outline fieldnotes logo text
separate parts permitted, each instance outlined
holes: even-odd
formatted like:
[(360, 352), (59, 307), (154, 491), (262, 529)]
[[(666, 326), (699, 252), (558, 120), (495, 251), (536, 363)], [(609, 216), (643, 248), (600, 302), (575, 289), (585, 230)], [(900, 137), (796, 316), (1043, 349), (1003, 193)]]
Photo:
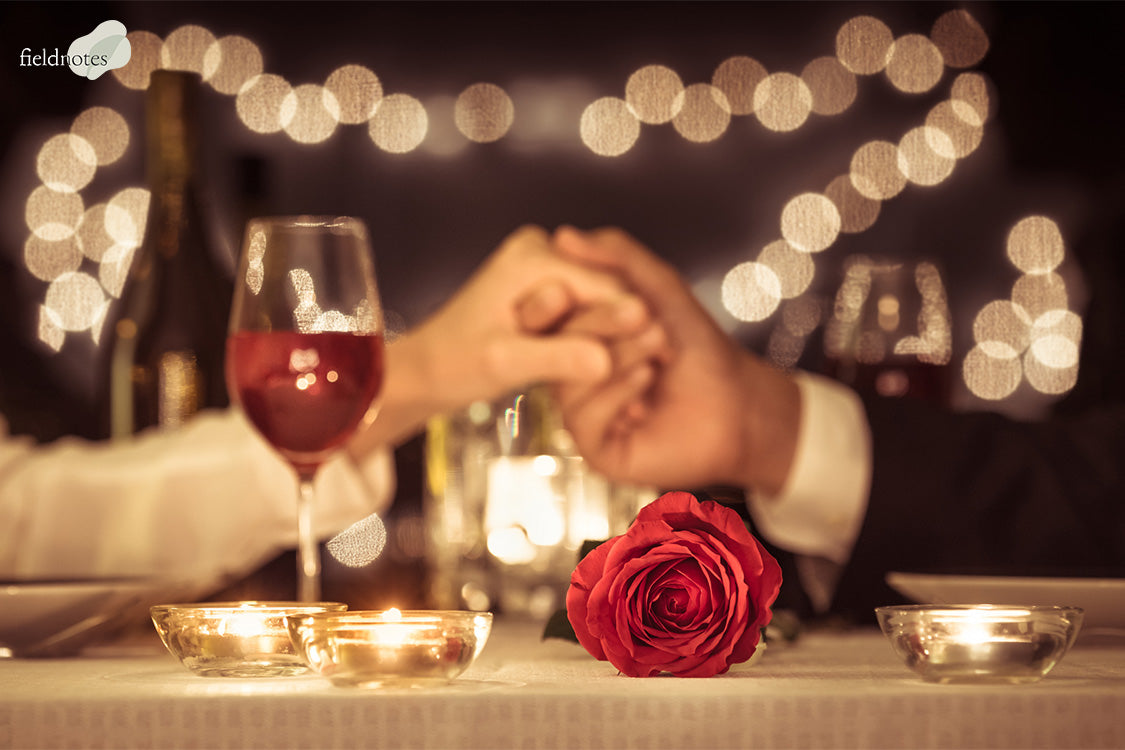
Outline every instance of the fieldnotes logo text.
[(54, 67), (69, 66), (74, 73), (90, 80), (95, 80), (108, 71), (120, 68), (127, 64), (131, 57), (131, 44), (126, 37), (127, 31), (123, 24), (112, 19), (101, 23), (90, 33), (73, 41), (65, 55), (58, 50), (22, 48), (20, 55), (20, 67)]

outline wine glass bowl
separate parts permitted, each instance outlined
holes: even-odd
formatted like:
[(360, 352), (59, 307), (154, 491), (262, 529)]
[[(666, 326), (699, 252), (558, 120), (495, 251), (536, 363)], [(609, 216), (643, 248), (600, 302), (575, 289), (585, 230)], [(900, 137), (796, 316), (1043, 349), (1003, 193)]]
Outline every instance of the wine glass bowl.
[(950, 388), (951, 322), (947, 295), (942, 276), (936, 265), (924, 260), (915, 262), (873, 258), (857, 255), (846, 259), (843, 280), (838, 290), (824, 337), (827, 374), (863, 393), (888, 397), (911, 397), (943, 404), (948, 401)]
[(315, 333), (272, 332), (260, 333), (243, 331), (232, 334), (228, 345), (233, 381), (232, 388), (248, 418), (276, 449), (300, 472), (313, 471), (350, 437), (373, 403), (381, 385), (382, 345), (378, 337), (335, 332)]
[(293, 467), (299, 479), (298, 530), (298, 600), (319, 600), (319, 556), (312, 528), (313, 480), (319, 467), (348, 441), (360, 425), (374, 413), (383, 380), (383, 319), (366, 226), (356, 218), (331, 216), (294, 216), (253, 219), (248, 223), (238, 271), (227, 344), (226, 375), (231, 396), (257, 430)]

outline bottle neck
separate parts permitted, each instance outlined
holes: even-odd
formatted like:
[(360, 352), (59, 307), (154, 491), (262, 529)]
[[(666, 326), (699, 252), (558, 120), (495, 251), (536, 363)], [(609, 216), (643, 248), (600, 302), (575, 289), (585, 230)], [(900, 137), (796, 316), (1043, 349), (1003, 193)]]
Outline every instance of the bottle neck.
[(183, 251), (181, 233), (189, 215), (200, 209), (189, 204), (197, 200), (195, 190), (198, 156), (196, 123), (197, 113), (196, 98), (200, 83), (198, 75), (184, 72), (159, 70), (152, 73), (146, 104), (146, 168), (151, 198), (145, 251), (151, 256), (157, 254), (170, 258)]
[(196, 93), (199, 83), (198, 76), (180, 71), (153, 71), (146, 103), (146, 170), (149, 183), (153, 191), (179, 192), (194, 178), (198, 157), (195, 125), (197, 117)]
[(207, 195), (199, 186), (195, 96), (200, 83), (197, 75), (170, 71), (154, 71), (146, 101), (146, 172), (151, 196), (143, 242), (134, 261), (120, 301), (120, 315), (115, 324), (110, 377), (110, 418), (113, 435), (122, 437), (148, 426), (176, 427), (205, 406), (226, 406), (227, 398), (222, 376), (222, 349), (231, 294), (209, 250), (209, 239), (203, 210)]

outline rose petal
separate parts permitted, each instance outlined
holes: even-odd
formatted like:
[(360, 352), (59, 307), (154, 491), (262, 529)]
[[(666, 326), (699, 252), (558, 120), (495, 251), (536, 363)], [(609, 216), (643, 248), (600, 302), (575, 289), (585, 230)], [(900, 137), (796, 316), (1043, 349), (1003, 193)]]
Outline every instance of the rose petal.
[[(692, 644), (696, 648), (701, 647), (702, 639), (711, 635), (709, 626), (715, 622), (717, 613), (719, 622), (725, 621), (723, 614), (728, 606), (728, 600), (732, 592), (720, 583), (728, 578), (728, 574), (718, 562), (720, 558), (709, 550), (698, 550), (695, 555), (691, 554), (691, 547), (679, 544), (666, 544), (658, 548), (661, 553), (678, 555), (677, 566), (690, 564), (690, 568), (684, 567), (682, 571), (693, 570), (693, 576), (686, 580), (693, 585), (707, 585), (703, 579), (710, 578), (712, 585), (716, 578), (724, 590), (722, 598), (713, 595), (709, 596), (712, 605), (705, 610), (697, 612), (692, 629), (697, 635)], [(651, 559), (657, 550), (652, 550), (644, 559)], [(645, 592), (645, 598), (651, 598), (653, 592)]]
[(594, 631), (599, 630), (596, 619), (589, 618), (588, 603), (591, 589), (602, 580), (605, 560), (619, 538), (614, 538), (605, 542), (589, 552), (579, 563), (571, 577), (571, 584), (566, 596), (566, 607), (568, 619), (581, 645), (598, 660), (605, 660), (605, 655), (601, 643)]
[(716, 586), (712, 597), (713, 605), (709, 614), (709, 633), (712, 637), (711, 643), (702, 644), (702, 648), (714, 648), (721, 639), (723, 630), (727, 629), (732, 621), (742, 621), (745, 617), (747, 601), (740, 584), (742, 577), (739, 573), (737, 560), (732, 559), (729, 554), (719, 554), (726, 551), (704, 544), (700, 544), (698, 539), (689, 539), (687, 546), (693, 550), (696, 560), (701, 563), (701, 568), (712, 575)]
[(767, 623), (781, 582), (780, 567), (746, 528), (735, 511), (710, 501), (701, 503), (688, 493), (674, 492), (665, 494), (644, 508), (626, 533), (595, 551), (598, 555), (576, 569), (567, 598), (568, 613), (580, 641), (595, 657), (607, 659), (624, 674), (642, 677), (666, 671), (683, 676), (704, 676), (726, 672), (730, 665), (748, 659), (758, 647), (761, 627)]
[[(690, 627), (672, 629), (662, 624), (648, 625), (640, 632), (635, 634), (654, 647), (664, 652), (670, 657), (682, 657), (702, 651), (709, 651), (722, 636), (721, 632), (717, 633), (712, 626), (714, 612), (709, 611), (704, 613), (698, 613), (698, 623), (692, 623)], [(636, 596), (650, 602), (656, 599), (657, 593), (651, 589)], [(698, 575), (699, 569), (697, 562), (689, 557), (679, 561), (680, 566), (687, 565), (693, 566)], [(647, 612), (651, 611), (653, 605), (649, 604)], [(720, 615), (718, 619), (721, 623), (724, 618)], [(690, 581), (690, 585), (695, 585), (695, 581)]]
[(668, 525), (662, 522), (644, 523), (634, 521), (626, 533), (617, 538), (618, 542), (606, 560), (605, 569), (609, 571), (645, 554), (651, 549), (659, 546), (669, 540), (672, 530)]
[(670, 514), (681, 514), (686, 513), (693, 516), (696, 507), (702, 504), (695, 496), (687, 492), (679, 491), (674, 491), (665, 493), (639, 511), (634, 522), (638, 524), (651, 521), (667, 522), (666, 516)]

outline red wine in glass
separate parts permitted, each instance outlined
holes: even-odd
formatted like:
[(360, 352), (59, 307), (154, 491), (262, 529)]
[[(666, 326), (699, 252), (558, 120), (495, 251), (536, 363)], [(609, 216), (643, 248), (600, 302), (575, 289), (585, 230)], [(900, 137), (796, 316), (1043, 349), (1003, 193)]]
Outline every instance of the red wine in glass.
[(351, 436), (378, 395), (383, 382), (383, 336), (332, 332), (315, 333), (241, 331), (230, 335), (227, 344), (227, 359), (236, 398), (249, 419), (264, 437), (301, 472), (312, 472)]
[(308, 215), (253, 219), (248, 223), (238, 270), (227, 345), (226, 375), (230, 394), (263, 437), (290, 463), (297, 475), (299, 489), (297, 511), (298, 600), (317, 601), (320, 595), (319, 545), (313, 530), (314, 479), (320, 465), (342, 447), (372, 412), (383, 383), (384, 328), (368, 232), (363, 222), (353, 217)]

